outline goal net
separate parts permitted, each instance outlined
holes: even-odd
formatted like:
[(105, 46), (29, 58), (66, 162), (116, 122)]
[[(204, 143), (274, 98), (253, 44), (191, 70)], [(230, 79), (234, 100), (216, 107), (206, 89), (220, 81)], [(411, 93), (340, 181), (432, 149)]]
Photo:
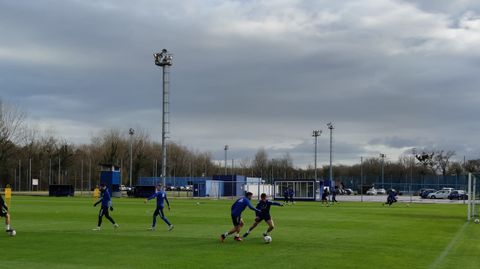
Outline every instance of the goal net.
[(468, 178), (468, 188), (467, 193), (468, 197), (467, 220), (469, 221), (473, 219), (473, 220), (479, 218), (480, 200), (480, 186), (476, 186), (478, 182), (480, 185), (480, 176), (475, 174), (469, 173)]

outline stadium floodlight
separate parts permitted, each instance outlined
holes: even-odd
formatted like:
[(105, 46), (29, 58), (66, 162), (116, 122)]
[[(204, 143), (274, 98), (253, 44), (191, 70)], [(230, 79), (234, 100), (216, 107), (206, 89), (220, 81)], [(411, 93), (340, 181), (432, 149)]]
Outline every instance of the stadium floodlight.
[(330, 182), (333, 182), (333, 171), (332, 164), (333, 146), (333, 131), (334, 127), (332, 122), (328, 122), (330, 123), (327, 123), (327, 126), (330, 131), (330, 159), (329, 174), (329, 178)]
[(133, 128), (131, 128), (129, 129), (130, 143), (130, 161), (129, 182), (129, 186), (132, 187), (132, 180), (133, 156), (133, 136), (135, 132)]
[(153, 54), (156, 65), (162, 67), (163, 81), (163, 102), (162, 125), (162, 176), (161, 174), (163, 187), (165, 188), (166, 184), (166, 177), (167, 155), (167, 148), (166, 144), (169, 122), (169, 74), (170, 66), (172, 66), (173, 58), (171, 54), (164, 48), (160, 53), (155, 53)]
[(384, 186), (384, 159), (386, 158), (386, 154), (382, 153), (379, 153), (381, 154), (379, 155), (382, 161), (381, 164), (381, 174), (382, 184), (382, 188), (386, 188)]
[(314, 174), (315, 182), (317, 179), (317, 144), (318, 136), (320, 136), (322, 132), (322, 130), (313, 130), (312, 135), (315, 139), (315, 144), (314, 161)]
[(224, 146), (225, 156), (225, 175), (227, 175), (227, 152), (229, 148), (229, 146), (227, 145)]

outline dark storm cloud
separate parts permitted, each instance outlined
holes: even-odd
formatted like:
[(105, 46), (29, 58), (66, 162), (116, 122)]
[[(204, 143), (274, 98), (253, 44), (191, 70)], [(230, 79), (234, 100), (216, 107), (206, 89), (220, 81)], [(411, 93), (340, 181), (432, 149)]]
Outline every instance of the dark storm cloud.
[[(273, 159), (289, 152), (299, 167), (312, 163), (311, 133), (313, 129), (325, 129), (326, 122), (333, 121), (336, 126), (334, 139), (335, 159), (339, 162), (357, 162), (359, 156), (384, 152), (391, 156), (399, 155), (408, 147), (421, 147), (425, 145), (477, 154), (480, 149), (476, 144), (479, 93), (476, 88), (479, 83), (480, 5), (471, 1), (178, 1), (4, 1), (0, 2), (0, 77), (1, 97), (19, 104), (29, 112), (29, 121), (43, 128), (53, 128), (60, 134), (76, 142), (87, 142), (92, 134), (104, 128), (128, 129), (131, 125), (143, 127), (155, 139), (159, 139), (161, 121), (161, 72), (153, 63), (152, 53), (166, 47), (175, 55), (171, 76), (172, 139), (196, 149), (212, 151), (219, 160), (223, 155), (223, 145), (230, 144), (232, 158), (241, 159), (252, 155), (263, 146)], [(320, 158), (328, 158), (328, 140), (324, 133)]]

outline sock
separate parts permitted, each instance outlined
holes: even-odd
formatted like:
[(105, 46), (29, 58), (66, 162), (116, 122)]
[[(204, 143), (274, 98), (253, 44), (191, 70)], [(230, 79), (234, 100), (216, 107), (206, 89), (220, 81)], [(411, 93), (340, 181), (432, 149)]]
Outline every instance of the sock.
[(226, 237), (230, 234), (227, 232), (226, 232), (224, 233), (224, 237)]
[(11, 229), (10, 224), (7, 224), (6, 226), (6, 230), (10, 230)]
[(235, 233), (235, 237), (240, 237), (239, 233)]

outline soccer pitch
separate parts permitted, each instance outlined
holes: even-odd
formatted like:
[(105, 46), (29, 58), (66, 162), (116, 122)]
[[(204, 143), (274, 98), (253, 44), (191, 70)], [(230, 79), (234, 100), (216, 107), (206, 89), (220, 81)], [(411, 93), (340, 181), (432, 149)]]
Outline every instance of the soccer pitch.
[[(230, 207), (232, 200), (206, 200), (170, 199), (172, 211), (165, 214), (176, 227), (169, 233), (166, 226), (159, 218), (156, 232), (148, 231), (155, 205), (154, 201), (144, 204), (142, 199), (113, 199), (114, 209), (112, 216), (121, 226), (116, 232), (105, 218), (100, 232), (92, 231), (96, 224), (99, 207), (93, 208), (93, 198), (64, 198), (15, 196), (12, 201), (12, 223), (17, 232), (17, 237), (9, 237), (3, 232), (0, 237), (2, 258), (0, 268), (60, 268), (64, 269), (75, 268), (303, 268), (480, 268), (480, 225), (466, 223), (466, 205), (456, 205), (414, 204), (410, 207), (398, 203), (389, 208), (377, 203), (344, 202), (327, 208), (312, 202), (299, 202), (293, 206), (273, 207), (271, 211), (277, 228), (272, 232), (273, 243), (264, 244), (261, 235), (267, 226), (262, 222), (243, 242), (236, 242), (230, 237), (223, 243), (219, 243), (219, 235), (231, 228)], [(252, 223), (254, 213), (248, 209), (243, 214), (247, 229)]]

